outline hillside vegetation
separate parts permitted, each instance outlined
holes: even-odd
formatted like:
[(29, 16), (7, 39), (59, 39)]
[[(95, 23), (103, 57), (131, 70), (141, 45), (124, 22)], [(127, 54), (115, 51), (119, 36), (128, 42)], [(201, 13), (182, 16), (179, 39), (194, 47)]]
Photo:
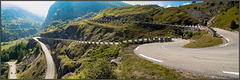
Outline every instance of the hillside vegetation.
[[(212, 27), (217, 27), (228, 30), (233, 30), (231, 29), (238, 31), (239, 31), (239, 3), (234, 4), (230, 5), (234, 7), (228, 8), (228, 7), (221, 10), (221, 11), (217, 16), (216, 14), (216, 18), (213, 20), (213, 24)], [(231, 28), (230, 26), (232, 21), (233, 21), (238, 25), (236, 25), (237, 27), (235, 28)]]
[(25, 64), (23, 63), (24, 61), (21, 63), (19, 64), (24, 64), (23, 67), (23, 69), (17, 69), (17, 79), (45, 79), (46, 70), (47, 66), (46, 68), (47, 65), (45, 60), (45, 56), (43, 52), (42, 51), (39, 55), (35, 54), (37, 56), (35, 60), (32, 62), (30, 62), (30, 64), (25, 63)]
[(1, 63), (1, 79), (8, 79), (9, 69), (9, 65), (6, 63)]
[[(177, 7), (169, 7), (171, 8), (164, 9), (160, 12), (155, 15), (154, 18), (154, 22), (156, 23), (160, 23), (162, 24), (167, 23), (172, 24), (187, 25), (195, 25), (199, 23), (199, 22), (198, 18), (195, 17), (181, 9)], [(200, 17), (199, 19), (201, 19)]]
[[(239, 2), (237, 1), (205, 1), (201, 3), (192, 4), (184, 6), (179, 7), (183, 9), (196, 10), (201, 11), (209, 13), (210, 16), (212, 17), (216, 16), (215, 17), (213, 21), (213, 25), (210, 27), (216, 27), (221, 28), (227, 30), (231, 30), (230, 26), (232, 21), (235, 21), (238, 26), (239, 24)], [(240, 28), (234, 28), (235, 31), (239, 31), (238, 29)], [(207, 18), (208, 20), (211, 18)]]
[[(30, 42), (26, 43), (27, 42), (23, 42), (19, 43), (7, 49), (2, 50), (1, 55), (1, 61), (17, 60), (19, 61), (17, 63), (21, 62), (24, 57), (31, 54), (35, 52), (35, 53), (39, 53), (40, 49), (40, 45), (35, 46), (33, 46), (37, 44), (36, 43), (34, 44)], [(32, 39), (28, 40), (31, 41), (31, 40)]]
[[(1, 53), (1, 61), (8, 62), (6, 61), (17, 60), (17, 69), (16, 67), (17, 75), (17, 79), (44, 79), (46, 68), (46, 63), (44, 54), (39, 43), (32, 39), (28, 39), (28, 41), (26, 42), (21, 42), (14, 45), (7, 49), (3, 49)], [(1, 77), (8, 76), (3, 73)], [(6, 68), (2, 68), (4, 72), (6, 72)]]
[(144, 38), (151, 37), (163, 37), (167, 36), (172, 37), (176, 37), (180, 36), (179, 33), (180, 31), (175, 28), (171, 27), (163, 27), (160, 29), (152, 28), (151, 26), (147, 25), (132, 23), (113, 22), (107, 23), (100, 23), (92, 21), (87, 21), (89, 20), (85, 21), (82, 21), (74, 22), (68, 25), (64, 25), (60, 27), (47, 31), (41, 34), (42, 37), (58, 38), (69, 39), (73, 39), (78, 40), (81, 38), (85, 40), (92, 41), (96, 41), (100, 40), (105, 41), (120, 41), (128, 39)]
[(137, 5), (136, 6), (132, 6), (120, 7), (107, 9), (103, 10), (95, 17), (93, 18), (96, 19), (101, 18), (106, 19), (110, 19), (125, 20), (134, 21), (132, 20), (139, 21), (148, 22), (152, 22), (153, 20), (154, 15), (159, 12), (164, 8), (162, 7), (160, 7), (156, 5), (147, 5), (143, 6)]

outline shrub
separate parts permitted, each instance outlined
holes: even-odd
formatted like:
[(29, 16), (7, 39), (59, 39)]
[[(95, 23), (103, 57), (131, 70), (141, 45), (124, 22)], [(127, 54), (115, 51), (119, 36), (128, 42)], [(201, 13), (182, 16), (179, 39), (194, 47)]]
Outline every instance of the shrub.
[(230, 26), (231, 29), (237, 29), (239, 27), (235, 22), (233, 19)]
[(184, 39), (188, 39), (192, 37), (193, 35), (193, 33), (192, 32), (189, 32), (185, 33)]
[(110, 79), (114, 78), (113, 74), (114, 72), (112, 68), (111, 69), (111, 64), (105, 59), (101, 59), (99, 60), (94, 63), (89, 65), (87, 69), (84, 71), (85, 78), (88, 79)]
[(192, 7), (196, 10), (198, 7)]

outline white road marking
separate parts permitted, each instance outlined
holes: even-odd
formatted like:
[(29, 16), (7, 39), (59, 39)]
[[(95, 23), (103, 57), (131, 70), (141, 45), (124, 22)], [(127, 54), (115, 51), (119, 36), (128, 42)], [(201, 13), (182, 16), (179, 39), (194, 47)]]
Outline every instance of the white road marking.
[(139, 54), (139, 55), (148, 59), (153, 60), (159, 62), (164, 62), (160, 60), (159, 60), (146, 56), (142, 54)]
[(138, 47), (133, 50), (138, 50), (139, 46)]
[(229, 44), (229, 40), (230, 39), (226, 38), (227, 42), (226, 44), (219, 46), (222, 47), (227, 46)]
[(228, 40), (230, 39), (226, 38), (228, 42), (230, 41)]
[(230, 74), (239, 75), (239, 73), (237, 72), (233, 72), (223, 71), (223, 73)]
[(161, 46), (162, 48), (168, 50), (168, 49), (163, 46), (165, 45)]
[(226, 46), (230, 43), (226, 43), (226, 44), (219, 46), (222, 47)]

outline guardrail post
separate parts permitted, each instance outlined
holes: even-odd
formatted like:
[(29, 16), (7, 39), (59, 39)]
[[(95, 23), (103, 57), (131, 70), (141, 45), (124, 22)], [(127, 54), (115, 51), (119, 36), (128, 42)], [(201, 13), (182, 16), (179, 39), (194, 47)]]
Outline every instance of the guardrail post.
[(142, 43), (144, 43), (144, 38), (142, 38)]
[(154, 42), (153, 38), (150, 38), (152, 43), (153, 42)]
[(158, 42), (158, 37), (155, 37), (155, 42)]
[(164, 42), (168, 42), (168, 38), (166, 36), (164, 40), (166, 41)]
[(149, 38), (147, 38), (147, 42), (149, 42)]
[(160, 42), (164, 42), (164, 40), (162, 36), (160, 39)]

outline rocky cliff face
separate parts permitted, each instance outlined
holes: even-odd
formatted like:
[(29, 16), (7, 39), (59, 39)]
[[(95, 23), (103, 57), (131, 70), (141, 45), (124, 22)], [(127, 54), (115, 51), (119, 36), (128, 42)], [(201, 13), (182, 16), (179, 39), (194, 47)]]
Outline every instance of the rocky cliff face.
[[(49, 9), (49, 11), (44, 23), (43, 24), (43, 29), (45, 29), (47, 25), (51, 23), (53, 21), (57, 20), (61, 20), (63, 21), (76, 18), (81, 17), (88, 14), (92, 13), (96, 13), (104, 9), (115, 7), (125, 6), (129, 6), (129, 4), (124, 3), (120, 1), (56, 1)], [(86, 16), (85, 18), (87, 18)]]

